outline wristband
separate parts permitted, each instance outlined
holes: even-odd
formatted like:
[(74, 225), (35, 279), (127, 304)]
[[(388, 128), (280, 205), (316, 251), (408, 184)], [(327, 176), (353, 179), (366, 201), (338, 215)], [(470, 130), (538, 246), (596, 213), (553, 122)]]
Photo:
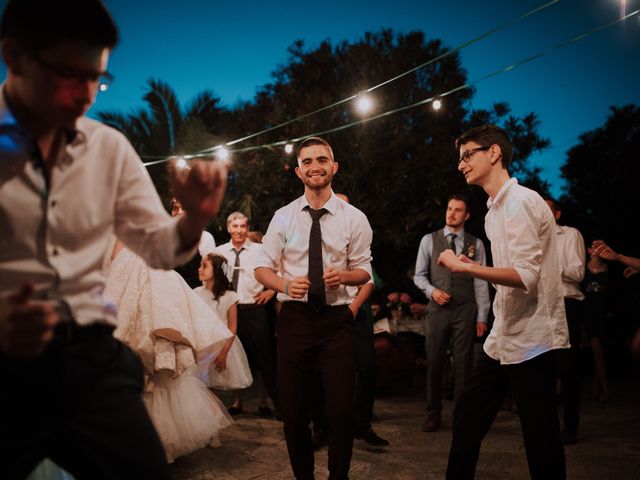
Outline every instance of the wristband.
[(284, 290), (284, 294), (287, 296), (289, 296), (288, 287), (289, 289), (289, 283), (291, 282), (286, 282)]

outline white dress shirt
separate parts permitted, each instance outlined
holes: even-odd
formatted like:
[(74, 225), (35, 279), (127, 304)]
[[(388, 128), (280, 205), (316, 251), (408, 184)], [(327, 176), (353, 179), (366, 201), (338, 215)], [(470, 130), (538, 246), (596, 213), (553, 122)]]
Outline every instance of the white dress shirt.
[(144, 167), (131, 145), (121, 133), (96, 121), (83, 117), (78, 120), (75, 135), (62, 151), (51, 171), (51, 184), (47, 185), (38, 148), (20, 127), (5, 103), (4, 92), (0, 90), (0, 302), (27, 282), (35, 284), (35, 298), (63, 299), (68, 303), (77, 323), (83, 325), (99, 322), (116, 323), (115, 309), (102, 296), (105, 280), (102, 270), (103, 259), (114, 233), (133, 251), (155, 268), (167, 269), (184, 262), (195, 252), (195, 244), (191, 250), (178, 253), (181, 248), (176, 218), (172, 218), (165, 210)]
[[(338, 270), (347, 270), (362, 269), (372, 278), (370, 249), (372, 238), (372, 231), (366, 216), (358, 209), (336, 197), (332, 192), (331, 196), (323, 206), (328, 212), (320, 218), (322, 237), (322, 247), (323, 265), (325, 269), (331, 267)], [(288, 281), (294, 278), (308, 275), (308, 262), (309, 236), (312, 223), (311, 216), (305, 209), (309, 204), (304, 195), (289, 204), (277, 210), (263, 239), (261, 255), (256, 267), (266, 267), (278, 273)], [(351, 303), (353, 291), (349, 291), (344, 284), (336, 289), (326, 289), (326, 305), (343, 305)], [(283, 301), (295, 300), (283, 293), (278, 293), (278, 300)], [(301, 300), (307, 302), (306, 296)]]
[(562, 273), (561, 274), (565, 298), (571, 298), (579, 300), (583, 300), (585, 297), (581, 290), (580, 285), (583, 280), (585, 275), (586, 261), (585, 246), (583, 238), (580, 232), (576, 229), (571, 227), (558, 225), (556, 230), (557, 232), (557, 244)]
[(518, 184), (516, 179), (512, 178), (504, 184), (494, 199), (488, 199), (489, 210), (485, 218), (485, 230), (490, 241), (494, 266), (498, 268), (515, 268), (526, 289), (498, 285), (493, 307), (495, 319), (491, 332), (484, 344), (484, 350), (488, 355), (504, 364), (516, 364), (533, 358), (550, 350), (569, 347), (568, 331), (565, 313), (560, 264), (558, 258), (556, 224), (548, 206), (536, 192)]
[[(416, 262), (415, 273), (413, 279), (416, 286), (425, 293), (428, 300), (433, 301), (431, 296), (436, 287), (429, 281), (429, 272), (433, 247), (433, 232), (423, 236), (420, 244)], [(476, 322), (480, 323), (487, 323), (490, 304), (490, 298), (488, 284), (484, 279), (473, 278), (474, 294), (477, 306)], [(476, 238), (476, 253), (472, 260), (478, 262), (482, 265), (486, 265), (486, 257), (484, 245), (481, 239)], [(465, 246), (464, 229), (459, 232), (454, 240), (457, 252), (462, 252)], [(443, 232), (445, 237), (452, 233), (448, 226), (444, 226)]]
[(216, 243), (213, 236), (207, 231), (203, 231), (201, 235), (200, 242), (199, 241), (198, 251), (201, 257), (205, 257), (206, 255), (215, 251), (216, 247)]
[[(264, 290), (264, 286), (255, 279), (254, 273), (254, 269), (258, 262), (262, 250), (261, 245), (245, 240), (239, 255), (239, 259), (240, 263), (237, 290), (240, 304), (254, 304), (256, 295)], [(222, 255), (227, 259), (228, 267), (228, 275), (229, 281), (232, 281), (236, 256), (234, 247), (231, 241), (216, 248), (215, 253)]]

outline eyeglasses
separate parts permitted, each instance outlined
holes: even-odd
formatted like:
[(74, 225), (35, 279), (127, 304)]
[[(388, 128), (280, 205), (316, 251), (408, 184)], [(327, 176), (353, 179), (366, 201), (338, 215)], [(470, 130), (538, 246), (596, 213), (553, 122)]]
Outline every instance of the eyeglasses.
[(481, 147), (478, 147), (464, 151), (460, 156), (458, 160), (458, 164), (461, 162), (468, 163), (473, 155), (478, 152), (481, 151), (485, 151), (491, 148), (491, 146), (485, 146)]
[(50, 62), (42, 58), (42, 57), (34, 53), (33, 57), (36, 61), (52, 72), (63, 80), (79, 83), (89, 81), (98, 83), (100, 91), (106, 91), (114, 81), (114, 76), (110, 73), (106, 71), (102, 72), (93, 72), (80, 70), (75, 68), (63, 65), (58, 65)]

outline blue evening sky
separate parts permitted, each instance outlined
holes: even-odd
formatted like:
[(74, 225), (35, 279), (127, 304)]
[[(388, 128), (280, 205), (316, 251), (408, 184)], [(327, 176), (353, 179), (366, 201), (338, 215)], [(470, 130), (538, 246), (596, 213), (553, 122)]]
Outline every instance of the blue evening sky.
[[(176, 91), (183, 104), (205, 89), (212, 89), (229, 107), (241, 100), (251, 100), (258, 87), (270, 81), (272, 70), (287, 59), (287, 49), (296, 39), (303, 39), (307, 47), (314, 47), (327, 38), (334, 44), (343, 40), (355, 41), (368, 31), (390, 28), (398, 32), (423, 30), (428, 38), (440, 38), (447, 47), (454, 47), (546, 2), (542, 0), (443, 0), (343, 1), (327, 0), (322, 2), (197, 0), (105, 0), (121, 31), (121, 42), (112, 55), (109, 69), (117, 78), (111, 89), (100, 95), (90, 114), (100, 110), (119, 110), (127, 112), (141, 105), (147, 79), (152, 77), (167, 81)], [(542, 166), (544, 178), (552, 182), (555, 195), (561, 193), (559, 170), (568, 149), (577, 142), (578, 135), (603, 124), (612, 105), (640, 104), (640, 14), (575, 44), (552, 52), (517, 69), (479, 83), (472, 104), (474, 108), (488, 107), (495, 101), (507, 101), (516, 115), (537, 112), (541, 121), (540, 132), (552, 142), (551, 147), (532, 158), (533, 164)], [(640, 0), (561, 0), (556, 4), (463, 50), (461, 56), (471, 81), (620, 17), (623, 8), (628, 13), (640, 8)], [(353, 92), (335, 92), (335, 100), (349, 97)], [(4, 76), (4, 64), (0, 72)]]

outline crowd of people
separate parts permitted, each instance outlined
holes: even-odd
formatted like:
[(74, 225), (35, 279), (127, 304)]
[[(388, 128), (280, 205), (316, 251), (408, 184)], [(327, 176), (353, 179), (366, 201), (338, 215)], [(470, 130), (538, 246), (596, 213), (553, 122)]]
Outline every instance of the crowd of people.
[[(37, 0), (9, 0), (2, 17), (0, 36), (8, 74), (0, 90), (0, 300), (0, 372), (4, 378), (0, 448), (4, 478), (171, 478), (167, 465), (177, 457), (220, 442), (219, 433), (246, 409), (242, 390), (257, 382), (258, 414), (282, 422), (293, 477), (303, 480), (314, 479), (314, 452), (327, 444), (330, 479), (348, 479), (354, 437), (383, 448), (390, 443), (375, 432), (372, 424), (376, 387), (397, 330), (396, 321), (372, 295), (382, 285), (372, 266), (372, 230), (366, 215), (331, 188), (339, 163), (328, 141), (312, 136), (298, 143), (295, 173), (303, 185), (302, 195), (276, 211), (265, 234), (250, 238), (249, 219), (241, 211), (227, 215), (229, 242), (219, 245), (205, 228), (220, 211), (228, 172), (220, 162), (193, 161), (189, 169), (172, 169), (172, 213), (166, 212), (134, 149), (120, 133), (84, 116), (94, 100), (119, 32), (100, 0), (45, 2)], [(606, 320), (607, 262), (622, 262), (627, 277), (640, 272), (640, 259), (619, 254), (600, 239), (586, 245), (579, 230), (561, 225), (559, 203), (519, 184), (509, 173), (513, 147), (504, 129), (486, 124), (463, 133), (456, 141), (458, 168), (468, 184), (482, 187), (489, 197), (485, 226), (491, 257), (482, 240), (464, 229), (471, 210), (466, 197), (456, 194), (448, 198), (444, 227), (424, 236), (418, 248), (413, 282), (427, 300), (410, 306), (412, 315), (425, 325), (421, 335), (413, 331), (411, 349), (419, 358), (422, 340), (427, 388), (423, 432), (434, 432), (442, 427), (443, 386), (452, 378), (453, 434), (447, 469), (447, 479), (473, 479), (482, 441), (508, 395), (519, 413), (530, 475), (536, 479), (566, 479), (564, 446), (578, 441), (580, 398), (579, 351), (584, 330), (593, 353), (594, 391), (602, 402), (609, 397), (602, 336)], [(225, 407), (215, 393), (221, 389), (234, 390), (233, 402)], [(558, 387), (565, 398), (562, 423), (557, 412)], [(634, 352), (640, 352), (640, 332), (632, 341)], [(392, 300), (409, 305), (411, 301), (396, 293)], [(481, 341), (482, 351), (474, 359), (474, 348)]]

